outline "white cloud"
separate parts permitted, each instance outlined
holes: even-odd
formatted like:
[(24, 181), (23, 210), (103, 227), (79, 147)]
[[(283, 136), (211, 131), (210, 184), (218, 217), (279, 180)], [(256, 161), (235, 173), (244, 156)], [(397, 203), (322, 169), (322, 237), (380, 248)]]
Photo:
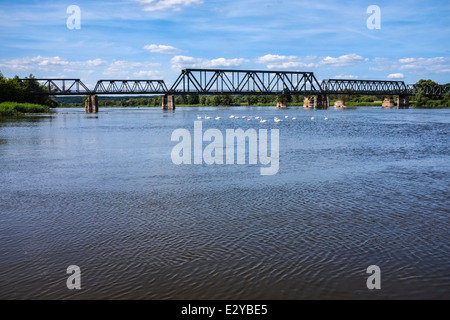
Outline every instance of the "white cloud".
[(193, 68), (212, 68), (227, 67), (225, 68), (234, 67), (238, 67), (243, 64), (246, 60), (242, 58), (229, 59), (221, 58), (209, 60), (208, 59), (198, 58), (183, 56), (176, 56), (171, 59), (172, 68), (176, 69)]
[(305, 58), (294, 56), (285, 56), (268, 54), (261, 57), (256, 58), (256, 63), (265, 64), (268, 69), (284, 69), (307, 68), (315, 68), (319, 64), (311, 62), (309, 63), (305, 62), (316, 59), (316, 57), (303, 57)]
[(105, 64), (105, 61), (101, 59), (93, 59), (95, 60), (90, 60), (86, 61), (86, 65), (88, 66), (95, 67)]
[(336, 76), (333, 78), (338, 79), (342, 79), (351, 80), (358, 79), (358, 76), (354, 75), (349, 75), (341, 74)]
[(139, 71), (134, 73), (134, 76), (138, 78), (142, 78), (154, 80), (159, 80), (163, 78), (163, 76), (161, 72), (152, 70), (141, 70)]
[(391, 73), (393, 74), (389, 74), (387, 77), (387, 79), (402, 79), (404, 78), (404, 74), (402, 73)]
[(363, 61), (368, 61), (368, 59), (364, 59), (364, 58), (356, 54), (350, 54), (348, 55), (344, 55), (336, 58), (328, 56), (324, 58), (320, 61), (320, 64), (324, 65), (328, 65), (336, 67), (343, 67), (350, 66), (354, 65)]
[(420, 58), (403, 58), (398, 60), (400, 70), (406, 70), (421, 74), (426, 73), (446, 73), (450, 72), (450, 58), (446, 57), (442, 57), (426, 58), (418, 57)]
[(68, 61), (58, 56), (52, 57), (44, 57), (38, 56), (36, 57), (30, 57), (20, 58), (9, 60), (5, 60), (0, 64), (0, 68), (2, 68), (17, 71), (26, 71), (35, 69), (38, 70), (48, 69), (48, 67), (53, 66), (65, 66), (70, 65)]
[(260, 57), (256, 58), (255, 61), (256, 63), (265, 64), (267, 68), (272, 69), (300, 69), (298, 68), (307, 69), (311, 69), (319, 67), (321, 65), (327, 65), (337, 67), (342, 67), (351, 66), (364, 61), (368, 61), (369, 60), (355, 54), (344, 55), (339, 57), (332, 57), (328, 56), (323, 58), (321, 58), (314, 56), (307, 56), (303, 57), (295, 56), (287, 56), (267, 54), (267, 55)]
[(156, 11), (169, 9), (179, 11), (177, 10), (181, 10), (182, 7), (189, 6), (195, 4), (202, 4), (204, 0), (135, 0), (144, 6), (144, 10), (147, 11)]
[(136, 77), (150, 79), (162, 79), (164, 74), (154, 69), (160, 66), (160, 63), (143, 62), (117, 61), (109, 62), (99, 58), (83, 61), (69, 61), (58, 56), (52, 57), (46, 57), (39, 56), (35, 57), (28, 57), (9, 60), (4, 60), (0, 61), (0, 69), (9, 71), (12, 73), (27, 72), (48, 74), (51, 77), (67, 77), (71, 75), (78, 77), (83, 77), (83, 76), (103, 73), (105, 75), (117, 78), (125, 78)]
[(160, 45), (152, 44), (144, 47), (144, 49), (145, 49), (153, 53), (172, 54), (176, 54), (182, 51), (174, 47), (165, 45)]
[(450, 57), (437, 57), (429, 58), (417, 57), (413, 58), (409, 56), (408, 58), (404, 58), (394, 61), (384, 58), (375, 58), (373, 61), (375, 65), (369, 68), (369, 70), (378, 71), (390, 71), (394, 69), (405, 71), (416, 74), (421, 75), (431, 74), (450, 73)]
[(151, 72), (150, 68), (151, 69), (161, 66), (157, 63), (149, 63), (135, 62), (125, 61), (119, 60), (112, 63), (103, 71), (103, 75), (123, 77), (126, 78), (132, 75), (137, 74), (144, 69), (148, 69), (145, 72)]
[(3, 60), (0, 64), (0, 68), (6, 69), (17, 72), (24, 71), (48, 71), (55, 70), (56, 67), (64, 67), (65, 72), (74, 72), (77, 70), (73, 68), (92, 67), (97, 67), (104, 64), (106, 62), (101, 59), (96, 59), (84, 61), (69, 61), (66, 59), (58, 56), (52, 57), (46, 57), (39, 56), (35, 57), (28, 57), (20, 58), (9, 60)]

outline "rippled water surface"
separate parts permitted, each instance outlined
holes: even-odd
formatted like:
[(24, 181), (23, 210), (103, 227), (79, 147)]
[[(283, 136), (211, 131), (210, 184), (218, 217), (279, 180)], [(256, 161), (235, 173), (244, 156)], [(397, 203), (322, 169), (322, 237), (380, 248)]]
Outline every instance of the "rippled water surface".
[[(379, 299), (450, 299), (449, 229), (450, 225), (450, 110), (387, 110), (368, 108), (340, 111), (312, 111), (295, 108), (280, 110), (270, 107), (242, 108), (179, 108), (174, 112), (164, 112), (158, 108), (124, 109), (102, 109), (98, 115), (85, 115), (82, 109), (59, 109), (55, 115), (0, 121), (0, 299)], [(231, 128), (280, 129), (280, 168), (277, 175), (260, 176), (260, 165), (173, 165), (170, 154), (176, 143), (171, 141), (171, 133), (179, 127), (192, 131), (197, 115), (213, 116), (213, 120), (203, 120), (203, 129), (215, 128), (224, 133)], [(68, 265), (81, 267), (81, 291), (69, 291), (66, 286)], [(377, 264), (381, 270), (381, 290), (368, 291), (366, 268)], [(286, 120), (279, 124), (228, 118), (233, 114), (266, 118), (296, 116), (297, 120)]]

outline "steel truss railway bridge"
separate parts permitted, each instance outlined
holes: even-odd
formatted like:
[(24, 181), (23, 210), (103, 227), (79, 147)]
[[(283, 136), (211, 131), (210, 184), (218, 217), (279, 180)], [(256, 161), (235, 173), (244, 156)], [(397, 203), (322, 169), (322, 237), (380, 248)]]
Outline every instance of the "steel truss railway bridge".
[(328, 79), (319, 82), (313, 72), (273, 71), (214, 69), (184, 69), (170, 88), (161, 80), (99, 80), (93, 89), (89, 89), (80, 79), (18, 79), (19, 83), (26, 85), (27, 81), (38, 81), (42, 87), (38, 90), (29, 89), (29, 94), (35, 94), (55, 96), (86, 95), (90, 97), (86, 100), (86, 112), (98, 112), (98, 95), (163, 95), (162, 109), (175, 109), (174, 96), (191, 94), (204, 95), (301, 95), (310, 97), (313, 106), (317, 108), (329, 108), (328, 96), (334, 94), (393, 96), (398, 96), (398, 108), (407, 108), (409, 104), (409, 97), (420, 91), (426, 96), (440, 96), (450, 94), (450, 87), (441, 85), (431, 86), (408, 85), (401, 81), (365, 80)]

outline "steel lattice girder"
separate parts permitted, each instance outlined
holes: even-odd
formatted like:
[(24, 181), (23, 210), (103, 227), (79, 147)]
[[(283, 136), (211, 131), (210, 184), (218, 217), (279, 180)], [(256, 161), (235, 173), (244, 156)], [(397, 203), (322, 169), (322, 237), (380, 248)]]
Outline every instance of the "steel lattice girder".
[(450, 85), (420, 85), (414, 84), (412, 85), (408, 85), (408, 90), (410, 95), (414, 95), (418, 93), (420, 91), (426, 96), (439, 96), (446, 95), (450, 94)]
[(326, 79), (322, 81), (322, 89), (328, 94), (340, 94), (344, 93), (351, 94), (370, 94), (374, 95), (383, 94), (392, 94), (407, 95), (409, 94), (408, 89), (403, 81), (394, 81), (372, 80), (357, 80), (335, 79)]
[(310, 95), (336, 94), (401, 95), (414, 95), (420, 92), (427, 96), (440, 96), (450, 94), (450, 85), (405, 85), (403, 81), (327, 79), (319, 83), (312, 72), (262, 71), (215, 69), (184, 69), (169, 91), (163, 80), (98, 80), (94, 90), (88, 89), (80, 79), (17, 79), (20, 84), (25, 85), (31, 81), (37, 81), (44, 89), (36, 90), (31, 89), (28, 93), (43, 95), (81, 95), (104, 94), (236, 94), (240, 95), (251, 94), (287, 94)]
[(44, 89), (34, 91), (32, 90), (29, 91), (30, 94), (55, 95), (78, 95), (91, 94), (91, 92), (83, 83), (80, 79), (46, 79), (33, 78), (29, 79), (18, 79), (18, 82), (23, 85), (26, 85), (27, 82), (33, 82), (37, 81)]
[(320, 84), (317, 80), (312, 72), (261, 71), (237, 70), (217, 69), (184, 69), (169, 91), (174, 94), (273, 94), (311, 94), (321, 92)]
[(97, 83), (93, 92), (96, 94), (164, 94), (168, 92), (168, 90), (163, 80), (99, 80)]

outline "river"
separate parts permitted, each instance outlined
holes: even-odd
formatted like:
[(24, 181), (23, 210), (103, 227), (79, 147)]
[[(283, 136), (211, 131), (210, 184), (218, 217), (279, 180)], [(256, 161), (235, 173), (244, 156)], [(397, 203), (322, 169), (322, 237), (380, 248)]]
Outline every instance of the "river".
[[(293, 107), (283, 111), (272, 107), (205, 107), (201, 108), (178, 108), (173, 112), (165, 112), (158, 108), (101, 108), (98, 114), (85, 114), (83, 109), (56, 109), (56, 114), (0, 120), (0, 299), (446, 299), (450, 298), (450, 110), (384, 110), (380, 108), (316, 111)], [(174, 164), (170, 155), (177, 142), (171, 141), (171, 134), (181, 127), (193, 133), (195, 121), (202, 121), (203, 130), (216, 129), (225, 135), (226, 129), (279, 129), (279, 170), (274, 175), (261, 175), (261, 164)], [(66, 269), (72, 265), (80, 267), (81, 290), (68, 290)], [(369, 290), (366, 284), (371, 264), (380, 267), (381, 289)], [(256, 115), (269, 120), (266, 124), (255, 119)], [(205, 114), (213, 119), (200, 120)], [(275, 116), (284, 121), (273, 123)]]

